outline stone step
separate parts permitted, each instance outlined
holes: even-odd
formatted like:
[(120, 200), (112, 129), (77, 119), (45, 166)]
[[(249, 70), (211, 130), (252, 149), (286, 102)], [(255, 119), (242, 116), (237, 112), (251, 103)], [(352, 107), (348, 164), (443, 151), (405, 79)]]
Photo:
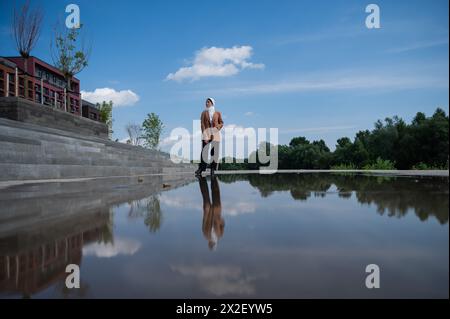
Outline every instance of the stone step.
[(43, 154), (41, 145), (17, 143), (0, 141), (0, 151), (3, 152), (9, 151), (26, 152), (34, 154)]
[(0, 135), (14, 136), (19, 137), (24, 137), (33, 139), (39, 141), (46, 141), (56, 143), (67, 143), (68, 140), (72, 141), (75, 143), (87, 146), (104, 146), (105, 144), (103, 143), (90, 141), (82, 139), (78, 139), (75, 137), (64, 136), (54, 135), (47, 133), (36, 132), (34, 131), (14, 128), (1, 126), (0, 123)]
[(65, 156), (54, 156), (43, 154), (32, 153), (28, 151), (3, 150), (0, 154), (0, 163), (32, 164), (46, 164), (69, 165), (107, 166), (146, 167), (154, 167), (167, 166), (165, 161), (141, 160), (132, 160), (126, 159), (122, 160), (118, 160), (114, 158), (106, 158), (102, 157), (94, 158), (79, 158), (75, 156), (71, 157)]
[(24, 132), (24, 130), (8, 131), (2, 130), (0, 125), (0, 137), (0, 141), (11, 141), (19, 143), (38, 144), (52, 145), (50, 146), (53, 147), (46, 152), (51, 153), (53, 148), (55, 153), (61, 151), (67, 152), (72, 151), (77, 152), (81, 151), (100, 152), (107, 154), (111, 154), (119, 156), (123, 155), (127, 156), (131, 153), (138, 159), (144, 159), (150, 156), (165, 159), (169, 158), (168, 154), (163, 154), (158, 152), (145, 149), (141, 147), (132, 146), (103, 140), (102, 143), (89, 141), (84, 139), (80, 139), (49, 135), (51, 134), (33, 134), (33, 139), (25, 138), (30, 136), (30, 132)]
[(0, 118), (0, 126), (11, 128), (21, 129), (25, 129), (30, 131), (50, 134), (54, 136), (65, 136), (94, 141), (102, 141), (106, 139), (94, 136), (89, 136), (77, 133), (77, 132), (63, 130), (52, 128), (47, 127), (30, 123), (26, 123), (12, 120), (4, 118)]
[[(158, 154), (159, 152), (127, 144), (112, 141), (93, 136), (80, 135), (73, 132), (68, 132), (51, 128), (47, 128), (29, 123), (24, 123), (1, 118), (0, 119), (0, 135), (3, 130), (10, 130), (11, 133), (15, 128), (17, 132), (25, 132), (23, 131), (32, 132), (32, 136), (39, 136), (40, 139), (48, 139), (54, 141), (59, 138), (71, 138), (80, 143), (95, 143), (106, 146), (110, 146), (116, 149), (129, 150), (133, 150), (136, 154), (141, 152), (146, 154), (153, 153)], [(17, 134), (9, 134), (13, 136)]]
[(85, 136), (70, 132), (47, 128), (31, 124), (0, 119), (0, 180), (5, 181), (12, 180), (78, 178), (91, 177), (132, 176), (151, 174), (162, 174), (164, 168), (169, 168), (163, 173), (168, 174), (174, 174), (193, 171), (197, 165), (182, 163), (177, 165), (171, 161), (168, 154), (135, 146), (114, 142), (96, 137)]
[(97, 166), (75, 165), (63, 165), (41, 164), (18, 164), (0, 163), (0, 180), (6, 181), (9, 180), (22, 180), (45, 179), (75, 178), (96, 177), (130, 176), (134, 176), (148, 174), (162, 174), (162, 168), (158, 167), (132, 167), (110, 166)]
[(120, 157), (114, 155), (95, 152), (78, 151), (68, 152), (45, 149), (31, 147), (28, 145), (20, 145), (9, 143), (7, 145), (4, 143), (0, 143), (2, 150), (0, 154), (0, 162), (6, 163), (53, 164), (106, 165), (129, 166), (154, 166), (154, 164), (161, 164), (166, 163), (167, 166), (178, 165), (168, 161), (166, 161), (149, 157), (140, 157), (131, 155)]

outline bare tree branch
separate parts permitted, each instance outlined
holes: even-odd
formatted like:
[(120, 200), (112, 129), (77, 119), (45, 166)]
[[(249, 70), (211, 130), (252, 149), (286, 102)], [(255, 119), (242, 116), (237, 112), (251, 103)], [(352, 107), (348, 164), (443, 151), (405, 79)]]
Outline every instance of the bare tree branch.
[(14, 7), (13, 16), (12, 32), (15, 41), (17, 50), (22, 57), (27, 58), (29, 57), (31, 52), (39, 39), (40, 33), (43, 17), (43, 12), (41, 7), (33, 9), (30, 9), (30, 1), (28, 0), (23, 5), (19, 11)]
[(129, 137), (129, 140), (130, 144), (135, 145), (139, 145), (141, 144), (142, 136), (142, 127), (139, 125), (134, 123), (130, 123), (125, 126), (125, 128), (127, 133)]

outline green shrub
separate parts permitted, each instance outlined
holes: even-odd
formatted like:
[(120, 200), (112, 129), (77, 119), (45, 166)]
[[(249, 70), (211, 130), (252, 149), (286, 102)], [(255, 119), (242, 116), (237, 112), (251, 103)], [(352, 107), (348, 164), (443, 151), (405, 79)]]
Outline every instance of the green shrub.
[(348, 164), (340, 164), (332, 166), (331, 165), (331, 169), (336, 170), (354, 170), (359, 169), (352, 163)]
[(363, 169), (368, 170), (395, 170), (395, 163), (389, 160), (383, 160), (382, 158), (378, 157), (376, 161), (374, 163), (370, 164), (364, 166)]
[(417, 164), (412, 167), (413, 170), (428, 170), (431, 168), (425, 163), (421, 162)]
[(417, 164), (416, 164), (411, 168), (414, 170), (448, 170), (448, 162), (447, 164), (443, 166), (428, 165), (425, 163), (421, 162)]

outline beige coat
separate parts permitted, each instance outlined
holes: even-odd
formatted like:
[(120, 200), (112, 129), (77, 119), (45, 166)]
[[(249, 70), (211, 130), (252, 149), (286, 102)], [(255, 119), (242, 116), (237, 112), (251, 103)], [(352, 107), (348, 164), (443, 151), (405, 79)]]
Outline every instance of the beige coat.
[(222, 118), (221, 113), (217, 111), (214, 113), (212, 121), (212, 126), (211, 124), (208, 111), (206, 110), (202, 112), (200, 120), (201, 121), (202, 139), (202, 140), (207, 141), (220, 141), (220, 131), (222, 128), (224, 124)]

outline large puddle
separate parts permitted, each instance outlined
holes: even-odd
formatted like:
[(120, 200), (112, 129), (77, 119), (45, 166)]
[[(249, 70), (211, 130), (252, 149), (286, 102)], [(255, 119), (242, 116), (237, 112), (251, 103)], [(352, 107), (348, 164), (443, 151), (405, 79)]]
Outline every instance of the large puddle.
[[(382, 298), (439, 297), (448, 299), (449, 285), (449, 183), (448, 178), (388, 177), (336, 174), (278, 174), (274, 175), (229, 175), (197, 180), (183, 186), (167, 185), (163, 188), (160, 180), (135, 186), (74, 183), (18, 186), (0, 190), (0, 298), (65, 298)], [(80, 265), (81, 288), (68, 290), (65, 285), (67, 264)], [(368, 289), (365, 284), (368, 264), (377, 264), (380, 270), (380, 289)]]

